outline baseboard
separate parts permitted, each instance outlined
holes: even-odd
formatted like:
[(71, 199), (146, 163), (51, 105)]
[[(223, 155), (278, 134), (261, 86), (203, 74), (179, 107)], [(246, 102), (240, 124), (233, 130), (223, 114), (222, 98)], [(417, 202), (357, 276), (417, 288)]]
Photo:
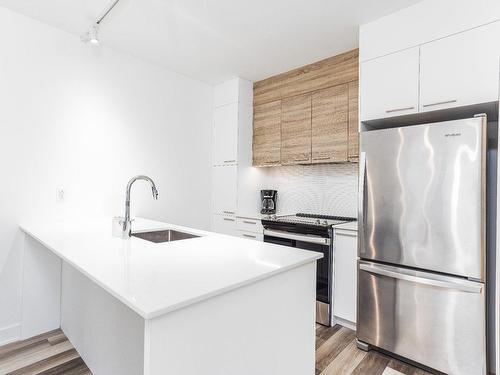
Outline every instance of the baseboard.
[(339, 317), (334, 316), (332, 320), (333, 320), (333, 325), (337, 324), (350, 329), (354, 331), (356, 331), (356, 324), (350, 321), (343, 319)]
[(19, 340), (21, 335), (21, 326), (18, 322), (18, 324), (14, 324), (6, 327), (0, 328), (0, 346), (2, 346)]

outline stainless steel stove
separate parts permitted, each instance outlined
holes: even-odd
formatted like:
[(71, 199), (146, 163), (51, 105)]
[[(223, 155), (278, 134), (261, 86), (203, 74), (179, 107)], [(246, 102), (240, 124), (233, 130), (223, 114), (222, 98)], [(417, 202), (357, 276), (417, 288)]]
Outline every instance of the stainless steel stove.
[(351, 217), (336, 216), (315, 214), (299, 213), (294, 215), (275, 216), (277, 215), (270, 216), (262, 221), (268, 221), (281, 223), (300, 224), (323, 227), (327, 227), (357, 220)]
[(277, 216), (270, 216), (262, 219), (262, 223), (264, 228), (264, 242), (278, 244), (323, 253), (323, 258), (317, 261), (316, 310), (316, 321), (321, 324), (329, 326), (331, 322), (332, 305), (333, 255), (333, 230), (334, 226), (340, 224), (357, 220), (353, 218), (337, 216), (299, 213), (295, 215)]

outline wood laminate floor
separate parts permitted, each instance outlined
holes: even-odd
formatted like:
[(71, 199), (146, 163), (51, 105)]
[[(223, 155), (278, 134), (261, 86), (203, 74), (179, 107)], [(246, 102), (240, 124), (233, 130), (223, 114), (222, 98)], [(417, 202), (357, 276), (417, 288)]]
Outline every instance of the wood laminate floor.
[[(425, 375), (429, 373), (382, 354), (374, 351), (366, 352), (356, 349), (355, 332), (341, 326), (327, 327), (316, 325), (316, 375)], [(56, 330), (33, 338), (0, 347), (0, 374), (19, 375), (92, 375), (90, 371), (61, 330)]]

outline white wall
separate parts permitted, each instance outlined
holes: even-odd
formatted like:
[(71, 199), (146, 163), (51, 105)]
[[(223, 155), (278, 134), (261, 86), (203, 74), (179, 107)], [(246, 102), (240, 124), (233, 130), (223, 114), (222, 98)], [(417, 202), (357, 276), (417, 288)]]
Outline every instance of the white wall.
[[(210, 200), (210, 140), (212, 109), (212, 87), (103, 47), (95, 48), (80, 42), (79, 38), (0, 7), (0, 186), (0, 343), (18, 337), (21, 307), (22, 245), (23, 236), (19, 233), (18, 224), (34, 217), (68, 219), (72, 216), (104, 215), (109, 217), (122, 214), (125, 184), (135, 174), (147, 174), (156, 180), (160, 193), (160, 201), (152, 201), (149, 188), (139, 182), (133, 190), (132, 210), (139, 215), (200, 228), (209, 228)], [(56, 202), (56, 190), (60, 186), (66, 190), (65, 202)]]

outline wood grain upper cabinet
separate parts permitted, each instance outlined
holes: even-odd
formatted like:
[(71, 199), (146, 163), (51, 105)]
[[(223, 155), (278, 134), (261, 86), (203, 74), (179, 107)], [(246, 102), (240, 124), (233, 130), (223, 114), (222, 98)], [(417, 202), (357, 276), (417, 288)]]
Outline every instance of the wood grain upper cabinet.
[(359, 151), (359, 119), (358, 112), (359, 104), (358, 106), (359, 98), (359, 85), (358, 81), (349, 83), (349, 114), (348, 137), (348, 161), (358, 161)]
[(302, 164), (307, 164), (311, 162), (311, 94), (306, 94), (288, 98), (282, 99), (282, 117), (281, 148), (281, 165)]
[(409, 114), (418, 112), (419, 90), (419, 47), (415, 47), (410, 49), (361, 63), (360, 79), (361, 95), (361, 120), (365, 121)]
[(280, 164), (281, 146), (281, 100), (277, 100), (269, 103), (254, 106), (253, 141), (253, 166), (274, 166)]
[(421, 50), (421, 91), (420, 111), (429, 111), (488, 102), (498, 101), (498, 86), (500, 50), (500, 21), (422, 45)]
[(315, 92), (312, 96), (312, 163), (341, 162), (347, 161), (348, 157), (348, 135), (349, 113), (349, 85), (345, 84)]

